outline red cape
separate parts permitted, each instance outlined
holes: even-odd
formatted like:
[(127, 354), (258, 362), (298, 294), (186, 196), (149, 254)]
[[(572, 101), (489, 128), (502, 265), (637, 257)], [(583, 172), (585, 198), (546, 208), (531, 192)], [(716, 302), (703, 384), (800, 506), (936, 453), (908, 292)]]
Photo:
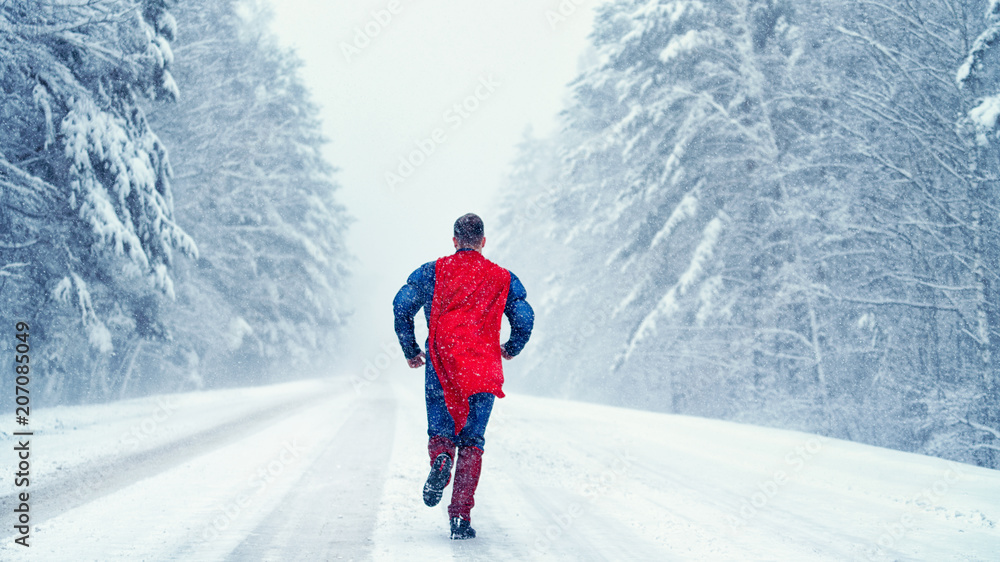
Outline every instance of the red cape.
[(502, 390), (503, 379), (500, 339), (501, 322), (510, 286), (510, 272), (486, 259), (478, 251), (459, 251), (438, 260), (435, 265), (435, 283), (429, 323), (428, 355), (442, 385), (446, 405), (454, 421), (456, 434), (464, 428), (469, 412), (468, 398), (473, 394), (487, 392), (500, 398), (504, 397)]

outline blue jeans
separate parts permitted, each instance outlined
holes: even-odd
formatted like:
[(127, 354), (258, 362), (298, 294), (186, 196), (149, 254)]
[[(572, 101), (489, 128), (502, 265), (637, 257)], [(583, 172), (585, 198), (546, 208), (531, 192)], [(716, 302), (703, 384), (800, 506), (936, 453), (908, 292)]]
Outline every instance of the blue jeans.
[(495, 397), (492, 393), (478, 393), (470, 396), (469, 401), (470, 411), (464, 428), (456, 433), (454, 421), (447, 409), (441, 384), (431, 362), (428, 357), (425, 372), (425, 395), (428, 423), (428, 437), (441, 436), (449, 438), (457, 447), (467, 447), (474, 446), (484, 450), (485, 439), (484, 435)]

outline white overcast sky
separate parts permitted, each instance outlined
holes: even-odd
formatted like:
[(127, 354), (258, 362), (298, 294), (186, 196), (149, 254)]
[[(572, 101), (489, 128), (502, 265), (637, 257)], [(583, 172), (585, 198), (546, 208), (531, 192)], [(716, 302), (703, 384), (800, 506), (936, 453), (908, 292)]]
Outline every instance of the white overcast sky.
[[(338, 168), (339, 198), (355, 218), (349, 234), (349, 248), (356, 256), (351, 298), (356, 315), (350, 329), (352, 355), (345, 366), (352, 369), (375, 357), (381, 344), (394, 344), (390, 301), (409, 273), (421, 264), (452, 252), (451, 230), (454, 219), (467, 212), (476, 212), (486, 220), (487, 246), (485, 254), (489, 257), (489, 237), (505, 227), (495, 222), (497, 193), (520, 138), (530, 124), (538, 135), (551, 131), (568, 95), (566, 86), (576, 75), (598, 0), (505, 0), (501, 2), (461, 2), (453, 0), (342, 0), (272, 0), (275, 33), (306, 63), (301, 73), (322, 113), (324, 132), (331, 142), (327, 149), (328, 160)], [(396, 171), (400, 159), (416, 149), (417, 142), (431, 137), (436, 128), (444, 132), (444, 141), (394, 192), (386, 185), (385, 172)], [(349, 61), (341, 44), (356, 45), (357, 29), (376, 31), (376, 13), (384, 20), (390, 4), (398, 11)], [(493, 82), (496, 90), (478, 89), (484, 100), (465, 117), (446, 111), (475, 93), (482, 80)], [(547, 13), (560, 11), (569, 14), (553, 25)]]

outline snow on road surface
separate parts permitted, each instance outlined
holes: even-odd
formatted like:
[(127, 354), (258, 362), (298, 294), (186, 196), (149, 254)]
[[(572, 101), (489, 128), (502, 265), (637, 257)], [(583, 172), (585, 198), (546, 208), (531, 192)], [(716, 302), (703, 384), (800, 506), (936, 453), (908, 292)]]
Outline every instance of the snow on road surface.
[[(798, 433), (717, 421), (516, 395), (498, 401), (487, 434), (483, 473), (472, 518), (479, 537), (463, 542), (447, 540), (448, 488), (441, 505), (426, 509), (419, 493), (428, 469), (421, 373), (399, 370), (361, 387), (344, 378), (132, 400), (117, 404), (50, 409), (33, 415), (30, 549), (14, 544), (11, 469), (0, 479), (6, 535), (0, 549), (1, 560), (451, 560), (1000, 560), (1000, 472), (948, 461)], [(11, 427), (4, 426), (4, 448), (12, 455)]]

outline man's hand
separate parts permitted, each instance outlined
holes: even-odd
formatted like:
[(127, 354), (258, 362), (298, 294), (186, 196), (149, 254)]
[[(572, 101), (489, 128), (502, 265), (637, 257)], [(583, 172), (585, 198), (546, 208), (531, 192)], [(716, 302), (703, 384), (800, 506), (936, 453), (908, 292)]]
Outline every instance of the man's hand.
[(414, 368), (419, 368), (425, 364), (425, 355), (422, 351), (416, 356), (407, 360), (409, 367)]
[(501, 354), (504, 360), (509, 360), (514, 358), (514, 356), (509, 354), (504, 346), (501, 346)]

